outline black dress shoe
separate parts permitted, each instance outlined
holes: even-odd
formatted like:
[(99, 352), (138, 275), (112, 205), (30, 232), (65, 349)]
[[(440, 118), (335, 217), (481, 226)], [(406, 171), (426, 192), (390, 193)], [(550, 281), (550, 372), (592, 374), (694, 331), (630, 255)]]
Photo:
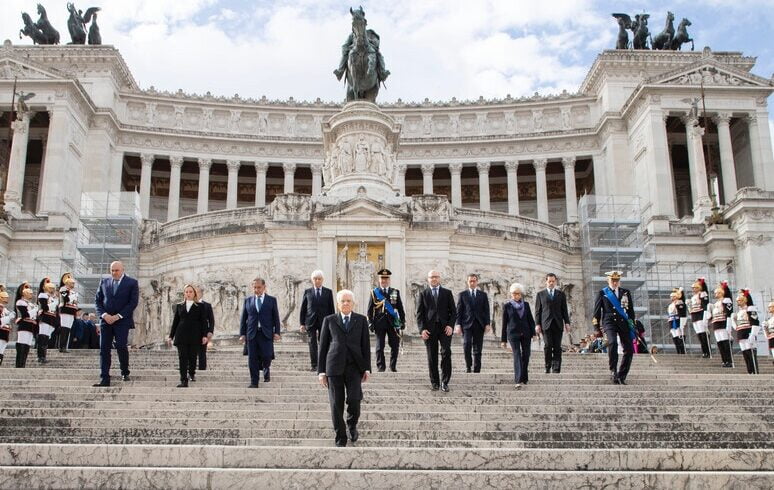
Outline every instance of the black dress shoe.
[(342, 440), (336, 440), (335, 442), (335, 446), (338, 447), (346, 447), (347, 443), (347, 441), (346, 440), (340, 441)]
[(192, 382), (195, 382), (196, 381), (195, 376), (194, 374), (190, 374), (189, 376), (189, 380)]
[(386, 370), (386, 368), (384, 367), (379, 367), (378, 370), (378, 372), (385, 372)]
[(315, 372), (317, 371), (317, 366), (312, 366), (310, 369), (310, 371)]
[(441, 386), (441, 391), (445, 392), (449, 392), (450, 391), (449, 387), (447, 383), (442, 383)]
[(553, 372), (551, 373), (560, 374), (560, 370), (559, 369), (555, 369), (551, 371)]
[(392, 372), (397, 372), (397, 369), (395, 367), (391, 367), (390, 370)]
[(270, 376), (264, 376), (264, 382), (268, 383), (268, 382), (272, 381), (271, 380)]
[(188, 386), (188, 380), (184, 380), (186, 381), (181, 381), (177, 386), (177, 388), (187, 388)]
[(466, 373), (471, 373), (472, 371), (470, 367), (466, 368)]
[(122, 375), (122, 381), (128, 382), (129, 380), (130, 382), (130, 378), (129, 375)]
[(358, 431), (356, 427), (353, 427), (349, 429), (350, 435), (350, 439), (353, 443), (358, 441), (357, 440), (359, 439), (359, 435)]
[(614, 376), (612, 382), (613, 380), (613, 384), (618, 385), (620, 384), (620, 379), (616, 376)]
[(703, 358), (705, 359), (710, 357), (708, 353), (707, 355), (706, 353), (702, 355), (702, 359)]
[(251, 384), (247, 387), (250, 388), (257, 388), (260, 386), (257, 384)]
[(95, 384), (91, 385), (94, 387), (109, 387), (111, 383), (107, 382), (100, 382)]
[(623, 385), (627, 385), (625, 378), (618, 378), (618, 384)]
[(432, 386), (432, 391), (438, 391), (440, 387), (440, 385), (436, 383), (433, 383)]
[(548, 368), (545, 368), (545, 373), (548, 374), (551, 372), (551, 368), (550, 367), (546, 367)]

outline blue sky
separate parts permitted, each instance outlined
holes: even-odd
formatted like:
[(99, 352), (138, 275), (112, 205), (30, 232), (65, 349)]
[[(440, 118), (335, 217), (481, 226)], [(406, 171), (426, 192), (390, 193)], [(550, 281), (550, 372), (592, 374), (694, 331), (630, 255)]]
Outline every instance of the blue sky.
[[(490, 98), (576, 91), (599, 51), (614, 46), (617, 28), (611, 12), (651, 13), (650, 28), (655, 34), (662, 29), (667, 9), (674, 12), (677, 20), (687, 16), (693, 24), (689, 32), (696, 41), (697, 51), (708, 45), (715, 51), (740, 51), (759, 59), (753, 72), (768, 79), (774, 72), (774, 0), (698, 1), (590, 1), (586, 0), (508, 1), (395, 0), (362, 2), (370, 26), (381, 35), (383, 52), (392, 75), (380, 97), (380, 101), (407, 101)], [(349, 32), (349, 2), (337, 0), (265, 1), (227, 0), (97, 0), (77, 5), (82, 9), (94, 5), (104, 8), (98, 18), (104, 42), (118, 47), (140, 85), (164, 90), (233, 95), (303, 100), (342, 100), (344, 87), (331, 74), (338, 61), (339, 47)], [(30, 39), (19, 40), (20, 11), (27, 11), (36, 19), (35, 0), (1, 0), (0, 5), (0, 36), (28, 45)], [(67, 41), (65, 1), (43, 1), (53, 22)]]

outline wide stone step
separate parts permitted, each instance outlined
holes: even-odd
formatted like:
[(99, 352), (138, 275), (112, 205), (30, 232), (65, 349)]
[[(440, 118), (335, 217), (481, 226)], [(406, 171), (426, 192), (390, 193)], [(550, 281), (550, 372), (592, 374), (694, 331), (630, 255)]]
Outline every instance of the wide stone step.
[(766, 490), (771, 488), (774, 478), (771, 472), (622, 471), (541, 471), (456, 471), (452, 473), (420, 470), (264, 469), (178, 468), (157, 468), (144, 466), (115, 468), (17, 466), (13, 467), (0, 467), (0, 488), (17, 489), (20, 481), (33, 488), (123, 488), (146, 487), (175, 489), (246, 488), (367, 488), (376, 489), (399, 488), (504, 488), (523, 489), (546, 488), (707, 488)]
[(307, 469), (386, 469), (399, 468), (406, 470), (530, 470), (537, 469), (604, 471), (614, 467), (618, 470), (641, 471), (649, 470), (672, 471), (774, 471), (774, 450), (627, 450), (571, 449), (559, 451), (543, 449), (456, 449), (440, 448), (429, 451), (425, 448), (371, 448), (358, 445), (344, 449), (328, 447), (309, 448), (289, 446), (257, 447), (162, 445), (133, 445), (122, 447), (107, 445), (71, 445), (1, 444), (0, 449), (0, 466), (78, 466), (87, 460), (91, 467), (113, 466), (117, 467), (151, 463), (156, 467), (179, 467), (198, 468), (212, 465), (223, 468)]

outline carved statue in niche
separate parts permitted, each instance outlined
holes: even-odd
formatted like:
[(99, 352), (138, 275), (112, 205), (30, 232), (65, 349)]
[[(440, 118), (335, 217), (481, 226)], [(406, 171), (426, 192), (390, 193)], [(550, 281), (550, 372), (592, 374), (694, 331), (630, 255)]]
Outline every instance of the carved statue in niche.
[(268, 118), (266, 114), (262, 114), (259, 116), (258, 125), (258, 130), (259, 134), (266, 134), (268, 130)]
[(295, 136), (296, 128), (296, 118), (295, 114), (291, 114), (286, 117), (286, 136), (292, 137)]
[(361, 242), (359, 248), (358, 259), (350, 265), (351, 279), (350, 283), (355, 297), (356, 304), (363, 312), (368, 303), (372, 284), (375, 282), (375, 265), (368, 260), (367, 243)]
[(176, 105), (175, 110), (175, 128), (178, 129), (182, 129), (183, 127), (184, 112), (184, 108)]
[(213, 111), (212, 109), (206, 108), (204, 110), (203, 108), (202, 123), (202, 129), (206, 131), (210, 130), (212, 121)]
[(543, 114), (542, 110), (534, 110), (533, 113), (533, 125), (534, 131), (538, 132), (543, 130)]
[(230, 126), (230, 131), (235, 132), (240, 132), (241, 112), (239, 111), (232, 111), (231, 113)]
[(361, 135), (355, 147), (355, 151), (354, 166), (356, 172), (362, 172), (367, 171), (369, 167), (370, 157), (370, 153), (368, 145), (365, 140), (364, 136)]
[(288, 320), (295, 311), (299, 285), (304, 282), (304, 279), (300, 279), (293, 275), (283, 275), (284, 289), (282, 298), (284, 301), (284, 308), (281, 314), (281, 320), (282, 326), (286, 329), (289, 327)]
[(389, 174), (387, 170), (386, 157), (384, 153), (384, 146), (379, 138), (374, 138), (374, 139), (371, 145), (371, 153), (372, 157), (370, 170), (378, 175), (387, 177)]
[(561, 112), (562, 124), (562, 128), (565, 129), (570, 129), (572, 128), (571, 117), (570, 109), (568, 108), (562, 108)]
[(459, 116), (457, 115), (452, 115), (450, 119), (450, 132), (452, 136), (457, 136), (459, 132)]
[(354, 170), (354, 166), (353, 153), (352, 146), (348, 138), (343, 138), (338, 144), (340, 152), (339, 163), (340, 171), (342, 175), (350, 173)]
[(348, 255), (348, 245), (346, 244), (339, 253), (337, 257), (336, 269), (337, 273), (337, 278), (339, 282), (339, 287), (343, 289), (349, 289), (350, 285), (349, 278), (349, 271), (347, 253)]
[(506, 123), (506, 132), (510, 134), (515, 132), (515, 117), (513, 113), (506, 113), (505, 117)]
[(392, 143), (388, 143), (384, 157), (385, 158), (386, 174), (387, 178), (392, 182), (397, 183), (397, 174), (396, 155)]

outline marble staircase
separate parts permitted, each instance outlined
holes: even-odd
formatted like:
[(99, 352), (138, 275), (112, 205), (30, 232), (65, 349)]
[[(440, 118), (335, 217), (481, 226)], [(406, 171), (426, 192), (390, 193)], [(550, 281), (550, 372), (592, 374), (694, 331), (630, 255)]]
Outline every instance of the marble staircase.
[(306, 346), (291, 334), (278, 344), (271, 382), (249, 390), (245, 358), (237, 347), (221, 346), (209, 356), (209, 370), (199, 373), (189, 389), (178, 389), (177, 357), (174, 350), (143, 350), (131, 352), (131, 382), (115, 377), (111, 388), (93, 388), (99, 365), (98, 351), (49, 352), (51, 362), (42, 367), (31, 358), (26, 369), (13, 369), (14, 350), (8, 349), (0, 377), (0, 488), (354, 488), (567, 488), (571, 487), (686, 488), (774, 488), (774, 365), (761, 357), (761, 376), (746, 375), (738, 354), (736, 369), (721, 369), (718, 360), (704, 360), (694, 356), (636, 356), (627, 387), (610, 384), (606, 356), (565, 354), (562, 374), (543, 374), (541, 352), (533, 353), (529, 386), (514, 390), (511, 355), (491, 343), (485, 347), (483, 373), (466, 374), (459, 341), (453, 347), (454, 372), (449, 393), (430, 391), (423, 345), (410, 342), (400, 360), (397, 373), (375, 373), (365, 387), (359, 441), (346, 448), (334, 448), (327, 394), (310, 370)]

